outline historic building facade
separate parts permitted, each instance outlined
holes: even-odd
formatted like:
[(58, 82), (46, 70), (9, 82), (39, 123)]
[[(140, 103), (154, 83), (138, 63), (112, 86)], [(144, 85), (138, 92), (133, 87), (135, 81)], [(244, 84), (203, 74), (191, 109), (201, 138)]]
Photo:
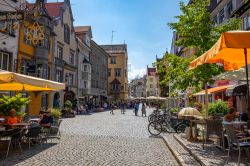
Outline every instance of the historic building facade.
[(77, 49), (77, 44), (73, 22), (74, 20), (71, 8), (70, 2), (69, 0), (65, 0), (62, 2), (46, 3), (46, 8), (48, 11), (50, 16), (53, 17), (55, 24), (54, 29), (54, 33), (57, 35), (54, 37), (53, 58), (52, 56), (53, 63), (53, 67), (52, 71), (53, 75), (53, 80), (59, 82), (66, 83), (66, 90), (63, 92), (56, 92), (51, 100), (53, 101), (55, 106), (57, 100), (61, 100), (60, 106), (61, 108), (66, 100), (74, 101), (77, 97), (77, 86), (78, 82), (77, 78), (77, 66), (78, 58), (76, 53)]
[(159, 84), (159, 79), (157, 75), (156, 68), (151, 68), (147, 66), (146, 81), (146, 97), (153, 96), (159, 97), (160, 93)]
[(109, 54), (100, 46), (92, 40), (91, 41), (91, 52), (90, 56), (91, 70), (91, 98), (89, 98), (89, 100), (94, 106), (98, 107), (102, 107), (104, 102), (106, 101), (108, 93), (108, 64)]
[[(0, 69), (3, 70), (14, 71), (15, 65), (14, 67), (17, 57), (18, 48), (19, 28), (19, 24), (22, 20), (23, 19), (18, 20), (14, 20), (6, 18), (8, 19), (4, 20), (0, 20)], [(15, 1), (4, 1), (0, 3), (0, 11), (4, 13), (5, 12), (15, 12), (17, 11), (14, 8), (22, 10), (25, 6), (21, 4), (25, 4), (25, 0), (17, 0)], [(20, 13), (23, 17), (24, 15)]]
[(75, 26), (75, 31), (77, 38), (77, 51), (78, 63), (77, 61), (78, 67), (78, 97), (79, 101), (83, 104), (85, 104), (87, 103), (89, 98), (91, 95), (91, 62), (90, 64), (91, 42), (92, 34), (91, 27), (89, 26), (77, 26), (76, 28)]
[(132, 80), (129, 84), (129, 97), (137, 98), (141, 98), (146, 97), (146, 75), (140, 78), (136, 78)]
[(128, 97), (128, 73), (127, 75), (128, 69), (128, 59), (127, 46), (126, 44), (122, 44), (120, 45), (101, 45), (102, 48), (108, 53), (109, 53), (108, 72), (108, 95), (111, 96), (116, 99), (127, 99)]

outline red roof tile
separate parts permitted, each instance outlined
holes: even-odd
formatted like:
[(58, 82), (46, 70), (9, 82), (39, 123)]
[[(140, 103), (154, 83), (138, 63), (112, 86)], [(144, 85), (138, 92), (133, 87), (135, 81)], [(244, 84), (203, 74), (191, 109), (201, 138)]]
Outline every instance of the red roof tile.
[(89, 31), (91, 27), (89, 26), (75, 26), (74, 29), (75, 27), (75, 32), (88, 32)]
[(115, 78), (110, 84), (121, 84), (120, 81)]
[[(49, 14), (49, 16), (54, 17), (55, 17), (55, 18), (60, 16), (60, 8), (63, 7), (64, 3), (65, 2), (54, 2), (52, 3), (46, 3), (45, 6)], [(30, 10), (31, 9), (34, 7), (34, 3), (28, 3), (27, 6)]]

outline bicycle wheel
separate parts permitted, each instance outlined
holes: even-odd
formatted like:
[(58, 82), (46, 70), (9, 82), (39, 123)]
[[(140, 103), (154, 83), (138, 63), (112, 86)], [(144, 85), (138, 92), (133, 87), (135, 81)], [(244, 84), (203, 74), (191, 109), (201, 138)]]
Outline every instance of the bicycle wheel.
[(154, 122), (150, 122), (148, 125), (148, 130), (151, 135), (158, 136), (162, 131), (162, 127), (161, 123), (160, 123), (156, 121), (152, 121)]
[(184, 133), (186, 128), (187, 126), (188, 128), (187, 124), (183, 123), (181, 123), (177, 125), (176, 128), (176, 132), (179, 133)]
[(149, 123), (157, 120), (157, 115), (152, 114), (152, 116), (151, 114), (148, 118)]

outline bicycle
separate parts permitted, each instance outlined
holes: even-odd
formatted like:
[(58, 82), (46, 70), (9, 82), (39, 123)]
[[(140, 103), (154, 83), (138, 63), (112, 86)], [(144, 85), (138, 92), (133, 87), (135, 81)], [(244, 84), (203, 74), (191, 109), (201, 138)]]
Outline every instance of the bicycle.
[(179, 119), (171, 117), (172, 118), (162, 119), (161, 119), (157, 121), (150, 122), (148, 125), (148, 130), (151, 135), (157, 136), (163, 132), (174, 133), (174, 132), (179, 133), (183, 133), (188, 125), (189, 122), (187, 121), (179, 121)]

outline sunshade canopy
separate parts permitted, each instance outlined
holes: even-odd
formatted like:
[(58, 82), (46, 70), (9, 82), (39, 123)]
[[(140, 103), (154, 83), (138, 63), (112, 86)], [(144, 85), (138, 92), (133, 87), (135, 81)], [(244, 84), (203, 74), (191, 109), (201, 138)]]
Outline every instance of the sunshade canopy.
[[(208, 89), (208, 94), (214, 93), (217, 92), (223, 91), (232, 86), (230, 85), (226, 86), (222, 86), (211, 88)], [(205, 95), (205, 90), (203, 90), (201, 91), (192, 95), (196, 96), (201, 95)]]
[(65, 89), (65, 84), (47, 80), (30, 76), (20, 74), (6, 71), (0, 70), (0, 90), (3, 91), (46, 91), (61, 90)]
[[(246, 72), (245, 68), (240, 68), (239, 70), (229, 71), (224, 72), (212, 78), (215, 80), (246, 80)], [(250, 75), (250, 73), (248, 70), (248, 75)], [(248, 65), (248, 68), (250, 68), (250, 65)]]
[(183, 118), (188, 117), (186, 118), (191, 117), (198, 117), (202, 116), (200, 112), (195, 108), (189, 107), (185, 107), (187, 108), (182, 108), (178, 114), (179, 119), (180, 118)]
[[(201, 56), (191, 62), (189, 68), (192, 69), (196, 68), (196, 67), (205, 63), (220, 63), (224, 65), (224, 69), (227, 70), (237, 70), (244, 66), (245, 66), (245, 59), (244, 48), (246, 48), (247, 52), (250, 52), (250, 31), (227, 31), (229, 32), (224, 32), (219, 39), (212, 48), (205, 53)], [(250, 64), (250, 58), (248, 58), (248, 64)]]

